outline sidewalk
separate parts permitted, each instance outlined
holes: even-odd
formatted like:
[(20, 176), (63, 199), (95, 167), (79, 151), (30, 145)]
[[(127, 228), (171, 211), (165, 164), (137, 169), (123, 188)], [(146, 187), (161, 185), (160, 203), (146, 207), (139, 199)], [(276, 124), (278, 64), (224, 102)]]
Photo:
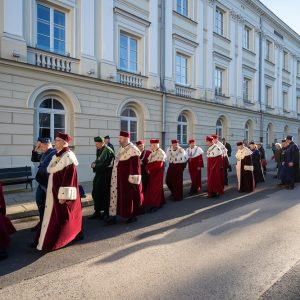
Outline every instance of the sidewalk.
[[(38, 212), (35, 200), (35, 193), (36, 187), (31, 193), (30, 189), (25, 190), (24, 185), (17, 185), (13, 187), (14, 189), (4, 186), (4, 196), (5, 198), (7, 215), (12, 219), (16, 219), (34, 216), (38, 216)], [(93, 205), (93, 201), (91, 193), (92, 189), (92, 181), (87, 182), (82, 182), (80, 183), (83, 187), (86, 194), (86, 198), (82, 198), (82, 203), (83, 207), (85, 207)], [(190, 185), (190, 182), (188, 170), (186, 169), (184, 173), (184, 182), (183, 180), (184, 187)], [(168, 190), (167, 186), (164, 183), (164, 189)], [(206, 176), (204, 179), (202, 175), (203, 181), (206, 181)]]
[[(16, 219), (28, 217), (37, 216), (38, 212), (35, 200), (35, 188), (32, 193), (29, 188), (28, 190), (24, 189), (24, 185), (19, 185), (19, 186), (13, 186), (14, 190), (12, 190), (12, 187), (3, 186), (4, 192), (5, 200), (7, 208), (7, 215), (12, 219)], [(88, 182), (82, 182), (80, 183), (83, 187), (86, 194), (86, 198), (82, 198), (82, 203), (83, 207), (85, 207), (93, 205), (93, 200), (91, 195), (92, 187), (92, 182), (90, 181)], [(190, 179), (188, 169), (185, 169), (183, 179), (183, 183), (184, 187), (188, 187), (190, 184)], [(230, 183), (235, 182), (235, 169), (233, 165), (232, 168), (233, 172), (229, 173), (229, 177), (231, 178)], [(206, 173), (206, 167), (202, 171), (202, 183), (205, 184), (207, 180)], [(268, 170), (272, 171), (275, 167), (274, 162), (269, 162)], [(168, 191), (166, 184), (164, 184), (164, 190)], [(19, 187), (19, 189), (15, 188)]]

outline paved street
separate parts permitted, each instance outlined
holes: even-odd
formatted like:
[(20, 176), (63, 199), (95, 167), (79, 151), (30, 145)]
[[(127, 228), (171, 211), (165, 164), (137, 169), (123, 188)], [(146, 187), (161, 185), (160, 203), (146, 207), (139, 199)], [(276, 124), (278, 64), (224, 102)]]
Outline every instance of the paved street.
[(85, 239), (64, 249), (43, 255), (27, 247), (34, 235), (28, 229), (36, 223), (36, 218), (13, 221), (19, 231), (13, 237), (9, 259), (0, 263), (0, 299), (33, 299), (37, 298), (52, 299), (236, 299), (299, 299), (300, 245), (299, 235), (300, 229), (300, 185), (293, 191), (279, 190), (276, 186), (277, 181), (269, 174), (267, 183), (258, 187), (252, 195), (238, 193), (234, 186), (230, 186), (223, 197), (219, 199), (208, 199), (203, 195), (188, 197), (183, 201), (178, 203), (170, 202), (158, 212), (141, 216), (136, 224), (128, 224), (122, 223), (106, 227), (102, 221), (86, 219), (92, 212), (92, 207), (84, 208)]

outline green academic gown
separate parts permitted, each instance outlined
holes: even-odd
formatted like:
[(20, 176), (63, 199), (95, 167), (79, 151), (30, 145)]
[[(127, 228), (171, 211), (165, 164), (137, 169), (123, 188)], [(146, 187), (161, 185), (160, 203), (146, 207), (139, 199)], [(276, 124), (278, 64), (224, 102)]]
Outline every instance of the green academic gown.
[(109, 208), (110, 196), (110, 186), (111, 176), (113, 161), (115, 156), (113, 151), (109, 146), (104, 145), (101, 151), (97, 151), (98, 156), (95, 162), (95, 169), (94, 167), (95, 176), (93, 182), (93, 188), (92, 195), (94, 202), (94, 208), (96, 212), (104, 211), (104, 213), (108, 213)]

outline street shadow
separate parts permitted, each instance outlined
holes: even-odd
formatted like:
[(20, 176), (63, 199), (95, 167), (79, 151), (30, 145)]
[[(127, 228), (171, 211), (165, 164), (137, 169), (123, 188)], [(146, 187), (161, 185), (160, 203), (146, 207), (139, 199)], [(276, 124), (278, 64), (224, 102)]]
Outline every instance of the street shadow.
[[(227, 231), (235, 228), (239, 228), (261, 222), (278, 214), (300, 203), (297, 195), (288, 201), (285, 206), (277, 205), (271, 208), (265, 209), (260, 212), (254, 213), (244, 220), (238, 220), (213, 229), (205, 227), (193, 230), (184, 230), (188, 227), (202, 222), (207, 219), (212, 218), (257, 202), (264, 200), (279, 190), (274, 190), (274, 186), (269, 186), (269, 188), (249, 194), (242, 194), (235, 192), (232, 193), (231, 197), (220, 200), (214, 202), (215, 206), (195, 213), (188, 217), (173, 224), (156, 229), (148, 231), (137, 236), (134, 244), (118, 251), (96, 262), (97, 264), (113, 262), (121, 259), (138, 251), (148, 248), (166, 244), (170, 244), (190, 239), (205, 232), (212, 235), (221, 234)], [(249, 214), (254, 210), (250, 208)], [(151, 240), (146, 240), (147, 238), (151, 238)], [(211, 201), (209, 205), (213, 205)], [(229, 201), (231, 200), (238, 200), (236, 201)]]

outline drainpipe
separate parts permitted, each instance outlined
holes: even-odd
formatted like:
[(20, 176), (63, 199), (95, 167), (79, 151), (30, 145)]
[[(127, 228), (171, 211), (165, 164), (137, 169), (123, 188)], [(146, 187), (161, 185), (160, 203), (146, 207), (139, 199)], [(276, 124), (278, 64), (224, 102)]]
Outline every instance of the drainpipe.
[(263, 73), (262, 66), (263, 65), (262, 63), (264, 58), (262, 56), (263, 39), (262, 38), (262, 15), (260, 17), (260, 24), (259, 43), (259, 92), (258, 90), (259, 98), (260, 117), (260, 142), (263, 143), (263, 128), (264, 118), (262, 108), (262, 98), (261, 100), (262, 94), (262, 87), (261, 85)]
[(161, 41), (160, 50), (161, 48), (160, 57), (160, 89), (162, 92), (162, 130), (161, 135), (162, 139), (161, 146), (162, 149), (165, 149), (165, 134), (166, 136), (165, 127), (165, 112), (166, 98), (165, 77), (165, 29), (166, 23), (165, 25), (166, 20), (165, 15), (165, 0), (161, 0), (161, 11), (160, 36), (161, 34), (160, 43)]

